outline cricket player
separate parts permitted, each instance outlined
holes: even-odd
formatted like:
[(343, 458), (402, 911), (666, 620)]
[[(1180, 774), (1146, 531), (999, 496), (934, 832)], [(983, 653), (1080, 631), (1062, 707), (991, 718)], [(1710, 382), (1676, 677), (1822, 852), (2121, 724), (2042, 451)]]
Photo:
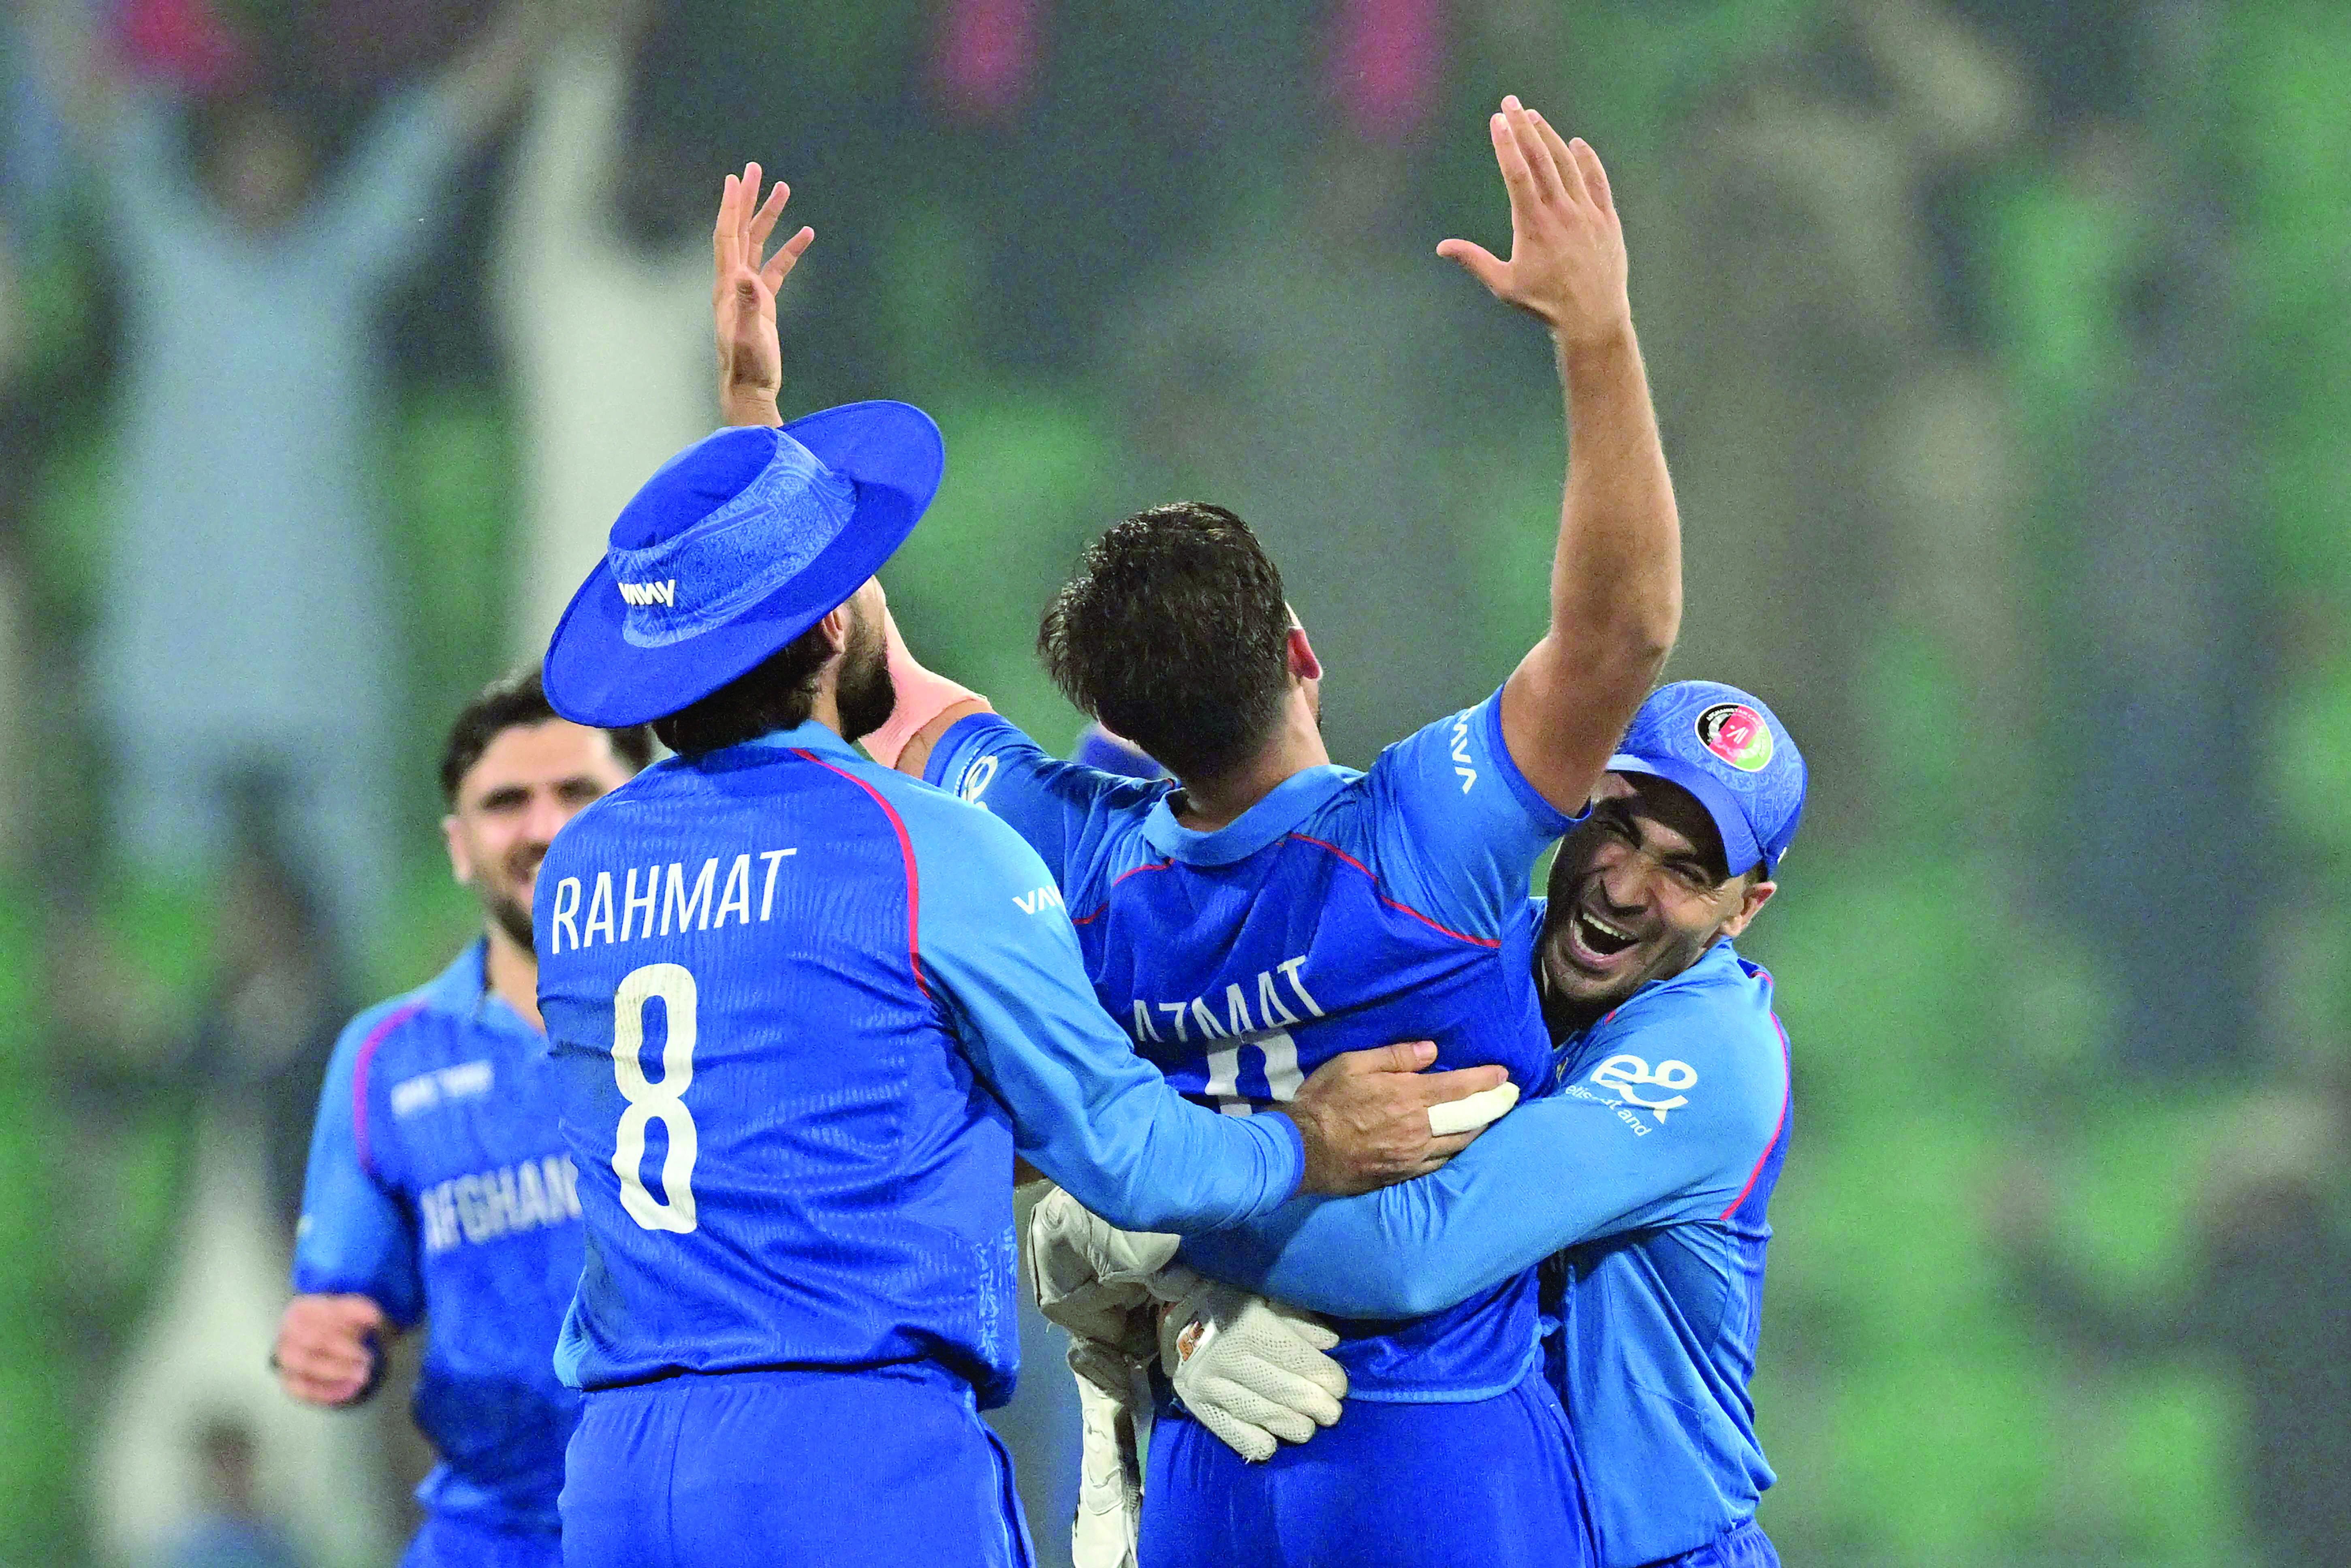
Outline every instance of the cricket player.
[[(1559, 1093), (1520, 1109), (1441, 1173), (1366, 1199), (1294, 1202), (1269, 1219), (1185, 1240), (1179, 1265), (1149, 1282), (1152, 1294), (1173, 1304), (1158, 1333), (1179, 1391), (1216, 1363), (1261, 1400), (1254, 1430), (1225, 1429), (1249, 1452), (1276, 1465), (1313, 1463), (1340, 1371), (1319, 1354), (1331, 1336), (1294, 1312), (1244, 1293), (1353, 1317), (1416, 1315), (1474, 1297), (1537, 1260), (1545, 1260), (1549, 1370), (1573, 1428), (1602, 1568), (1762, 1568), (1778, 1561), (1753, 1512), (1773, 1479), (1756, 1437), (1748, 1386), (1758, 1337), (1770, 1201), (1791, 1135), (1788, 1061), (1768, 976), (1732, 946), (1770, 898), (1802, 810), (1806, 769), (1792, 739), (1761, 700), (1729, 685), (1686, 681), (1663, 687), (1644, 704), (1581, 824), (1555, 860), (1544, 899), (1517, 915), (1533, 958), (1522, 976), (1559, 1042)], [(1042, 1206), (1031, 1239), (1062, 1253), (1037, 1265), (1071, 1298), (1048, 1313), (1101, 1335), (1103, 1292), (1081, 1282), (1110, 1272), (1115, 1292), (1161, 1249), (1093, 1233), (1062, 1194)], [(1145, 1494), (1142, 1561), (1162, 1561), (1158, 1496)], [(1273, 1452), (1277, 1435), (1307, 1445)]]
[(532, 670), (489, 685), (453, 722), (440, 768), (452, 872), (480, 898), (485, 930), (435, 981), (360, 1014), (339, 1040), (320, 1093), (293, 1270), (293, 1290), (271, 1358), (288, 1394), (313, 1405), (347, 1406), (372, 1391), (382, 1366), (381, 1339), (431, 1318), (413, 1414), (442, 1458), (417, 1492), (426, 1518), (403, 1560), (406, 1568), (551, 1568), (560, 1562), (557, 1500), (578, 1397), (556, 1379), (550, 1356), (582, 1262), (573, 1166), (561, 1139), (538, 1002), (530, 901), (538, 870), (557, 831), (587, 804), (624, 783), (651, 758), (651, 736), (642, 728), (596, 729), (558, 718)]
[[(659, 1568), (768, 1560), (841, 1565), (1020, 1564), (1029, 1555), (1004, 1454), (976, 1412), (1008, 1396), (1017, 1367), (1011, 1180), (1015, 1152), (1106, 1216), (1188, 1230), (1266, 1213), (1297, 1191), (1353, 1191), (1432, 1169), (1465, 1141), (1436, 1134), (1430, 1106), (1499, 1085), (1499, 1069), (1420, 1076), (1433, 1046), (1351, 1055), (1308, 1081), (1283, 1117), (1222, 1117), (1177, 1095), (1095, 1004), (1064, 902), (1038, 855), (993, 815), (867, 760), (851, 747), (892, 716), (877, 570), (914, 527), (940, 482), (944, 448), (935, 424), (908, 404), (864, 402), (779, 423), (769, 382), (752, 422), (704, 440), (659, 470), (630, 503), (551, 642), (546, 680), (556, 709), (586, 725), (650, 723), (674, 753), (577, 819), (549, 852), (535, 908), (540, 984), (586, 1228), (586, 1263), (556, 1357), (564, 1382), (586, 1392), (561, 1495), (566, 1556), (572, 1568)], [(721, 383), (737, 392), (734, 309), (773, 348), (773, 293), (810, 232), (759, 262), (784, 194), (759, 203), (757, 166), (728, 183), (716, 236)]]
[[(1239, 518), (1201, 503), (1154, 508), (1106, 532), (1048, 611), (1040, 646), (1071, 701), (1173, 770), (1173, 782), (1135, 781), (1058, 761), (964, 692), (898, 653), (902, 723), (922, 721), (897, 762), (992, 810), (1041, 852), (1074, 918), (1098, 997), (1174, 1085), (1246, 1123), (1284, 1103), (1327, 1055), (1382, 1040), (1431, 1038), (1444, 1064), (1498, 1063), (1531, 1096), (1552, 1087), (1552, 1043), (1526, 974), (1532, 930), (1521, 918), (1533, 865), (1581, 811), (1674, 638), (1680, 611), (1677, 519), (1626, 298), (1624, 242), (1599, 159), (1510, 98), (1489, 129), (1510, 197), (1514, 246), (1508, 263), (1458, 239), (1438, 248), (1552, 330), (1566, 387), (1571, 460), (1552, 580), (1550, 629), (1498, 693), (1396, 743), (1365, 774), (1331, 765), (1315, 721), (1320, 664), (1284, 600), (1280, 573)], [(1347, 1421), (1317, 1440), (1302, 1464), (1247, 1465), (1181, 1403), (1164, 1413), (1152, 1439), (1149, 1563), (1531, 1564), (1585, 1562), (1590, 1548), (1570, 1429), (1539, 1364), (1536, 1258), (1432, 1311), (1375, 1313), (1339, 1324), (1335, 1357), (1353, 1393)], [(1442, 1485), (1398, 1484), (1399, 1464)]]

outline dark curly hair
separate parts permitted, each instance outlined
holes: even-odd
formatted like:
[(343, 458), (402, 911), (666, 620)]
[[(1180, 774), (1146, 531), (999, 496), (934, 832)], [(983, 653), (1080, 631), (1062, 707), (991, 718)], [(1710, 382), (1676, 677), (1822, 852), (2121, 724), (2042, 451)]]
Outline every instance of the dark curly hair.
[(1272, 732), (1289, 685), (1288, 635), (1291, 622), (1280, 573), (1246, 523), (1224, 507), (1188, 501), (1149, 508), (1111, 528), (1081, 556), (1075, 573), (1045, 611), (1037, 643), (1053, 681), (1075, 706), (1138, 745), (1180, 778), (1216, 778), (1245, 763)]

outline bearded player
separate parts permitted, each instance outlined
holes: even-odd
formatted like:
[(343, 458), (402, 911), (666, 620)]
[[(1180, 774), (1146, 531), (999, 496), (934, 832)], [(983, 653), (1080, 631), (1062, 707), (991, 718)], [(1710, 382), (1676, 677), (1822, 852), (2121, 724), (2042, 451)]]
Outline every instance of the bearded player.
[[(1408, 736), (1362, 774), (1331, 765), (1315, 722), (1321, 664), (1285, 602), (1280, 573), (1238, 517), (1200, 503), (1152, 509), (1104, 534), (1048, 612), (1040, 643), (1072, 703), (1170, 768), (1174, 782), (1129, 781), (1051, 759), (1023, 734), (899, 653), (900, 723), (914, 732), (897, 764), (989, 809), (1042, 854), (1074, 919), (1096, 994), (1143, 1054), (1184, 1092), (1238, 1116), (1280, 1107), (1327, 1055), (1386, 1040), (1433, 1038), (1442, 1064), (1500, 1063), (1530, 1095), (1551, 1086), (1551, 1039), (1523, 977), (1529, 933), (1519, 918), (1536, 859), (1573, 823), (1671, 643), (1679, 618), (1678, 523), (1626, 299), (1623, 238), (1599, 159), (1510, 99), (1489, 127), (1510, 202), (1514, 246), (1507, 263), (1459, 239), (1438, 249), (1551, 329), (1567, 391), (1570, 465), (1550, 592), (1551, 628), (1496, 695)], [(1248, 1466), (1178, 1404), (1166, 1409), (1151, 1443), (1147, 1563), (1511, 1564), (1583, 1562), (1590, 1550), (1571, 1432), (1537, 1361), (1537, 1275), (1530, 1265), (1463, 1300), (1404, 1321), (1343, 1322), (1334, 1354), (1352, 1383), (1350, 1416), (1293, 1464)], [(1442, 1485), (1397, 1485), (1400, 1466)]]
[(557, 1502), (578, 1396), (557, 1381), (551, 1357), (583, 1256), (573, 1166), (559, 1130), (538, 1006), (529, 906), (538, 867), (557, 832), (584, 807), (625, 782), (650, 760), (651, 735), (640, 727), (602, 731), (558, 718), (534, 670), (488, 686), (454, 721), (444, 753), (444, 835), (454, 873), (481, 899), (485, 930), (436, 980), (360, 1014), (339, 1040), (320, 1095), (287, 1307), (271, 1359), (287, 1393), (308, 1404), (346, 1406), (371, 1393), (382, 1366), (381, 1341), (430, 1315), (431, 1329), (413, 1405), (416, 1421), (441, 1458), (417, 1492), (426, 1515), (404, 1567), (553, 1568), (560, 1560)]
[(1531, 900), (1520, 916), (1533, 959), (1520, 977), (1561, 1046), (1556, 1076), (1566, 1091), (1519, 1112), (1445, 1171), (1371, 1202), (1293, 1203), (1268, 1220), (1186, 1240), (1180, 1265), (1150, 1274), (1176, 1239), (1111, 1235), (1057, 1193), (1041, 1207), (1031, 1234), (1040, 1276), (1062, 1295), (1046, 1310), (1075, 1332), (1118, 1340), (1118, 1316), (1137, 1295), (1172, 1303), (1155, 1335), (1178, 1391), (1217, 1375), (1255, 1395), (1254, 1420), (1233, 1423), (1230, 1394), (1208, 1409), (1219, 1433), (1250, 1458), (1311, 1465), (1317, 1427), (1338, 1420), (1345, 1380), (1313, 1320), (1248, 1292), (1357, 1318), (1439, 1311), (1545, 1260), (1546, 1310), (1558, 1324), (1546, 1361), (1574, 1431), (1602, 1568), (1771, 1568), (1778, 1559), (1753, 1515), (1773, 1477), (1755, 1432), (1750, 1387), (1760, 1329), (1769, 1206), (1788, 1147), (1792, 1113), (1786, 1043), (1772, 1012), (1772, 979), (1733, 946), (1770, 900), (1802, 814), (1807, 772), (1793, 741), (1761, 700), (1726, 685), (1682, 681), (1651, 695), (1549, 876), (1549, 900)]

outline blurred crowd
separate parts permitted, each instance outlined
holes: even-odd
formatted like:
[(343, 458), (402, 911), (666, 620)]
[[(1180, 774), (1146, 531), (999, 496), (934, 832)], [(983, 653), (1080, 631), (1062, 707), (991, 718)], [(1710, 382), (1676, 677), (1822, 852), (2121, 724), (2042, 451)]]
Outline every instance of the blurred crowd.
[[(2351, 234), (2351, 24), (2319, 4), (2207, 0), (1713, 0), (1566, 7), (1533, 0), (1201, 0), (1183, 7), (950, 0), (754, 8), (700, 0), (17, 0), (0, 16), (0, 701), (27, 720), (0, 728), (0, 990), (10, 998), (0, 1176), (25, 1197), (0, 1224), (0, 1561), (352, 1564), (388, 1561), (420, 1457), (392, 1399), (353, 1419), (287, 1407), (264, 1370), (324, 1054), (351, 1010), (437, 969), (466, 912), (433, 870), (431, 739), (465, 693), (539, 648), (634, 486), (711, 423), (705, 228), (723, 172), (758, 158), (819, 234), (784, 302), (789, 404), (907, 396), (947, 429), (949, 488), (889, 586), (895, 604), (1048, 735), (1060, 714), (1028, 656), (1043, 594), (1091, 529), (1178, 494), (1233, 507), (1288, 564), (1326, 661), (1332, 754), (1358, 765), (1411, 724), (1492, 689), (1547, 555), (1559, 434), (1540, 343), (1501, 329), (1429, 250), (1446, 234), (1497, 238), (1478, 118), (1506, 89), (1539, 96), (1611, 157), (1689, 545), (1682, 676), (1738, 672), (1802, 734), (1818, 788), (1773, 963), (1795, 1042), (1800, 1109), (1759, 1382), (1761, 1430), (1784, 1476), (1763, 1517), (1803, 1562), (2255, 1562), (2284, 1568), (2351, 1560), (2346, 1039), (2351, 936), (2335, 859), (2351, 847), (2339, 721), (2351, 717), (2347, 479), (2307, 357), (2341, 371)], [(1008, 1417), (1045, 1550), (1058, 1550), (1072, 1435), (1047, 1350)]]

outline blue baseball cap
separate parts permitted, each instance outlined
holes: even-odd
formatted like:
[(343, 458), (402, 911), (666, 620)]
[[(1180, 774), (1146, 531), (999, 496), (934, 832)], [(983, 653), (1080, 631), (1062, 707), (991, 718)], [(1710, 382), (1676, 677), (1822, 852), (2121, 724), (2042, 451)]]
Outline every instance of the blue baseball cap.
[(872, 401), (827, 409), (783, 426), (725, 428), (685, 449), (655, 473), (623, 509), (611, 529), (607, 553), (573, 598), (553, 635), (544, 666), (544, 687), (553, 709), (574, 723), (609, 728), (644, 723), (676, 713), (760, 664), (849, 599), (908, 536), (935, 496), (944, 470), (943, 441), (930, 416), (903, 402)]
[(1769, 879), (1798, 831), (1808, 778), (1802, 757), (1783, 726), (1760, 699), (1731, 685), (1687, 680), (1661, 686), (1643, 703), (1608, 766), (1609, 771), (1660, 777), (1687, 789), (1708, 810), (1721, 838), (1729, 873), (1735, 876), (1760, 864)]

